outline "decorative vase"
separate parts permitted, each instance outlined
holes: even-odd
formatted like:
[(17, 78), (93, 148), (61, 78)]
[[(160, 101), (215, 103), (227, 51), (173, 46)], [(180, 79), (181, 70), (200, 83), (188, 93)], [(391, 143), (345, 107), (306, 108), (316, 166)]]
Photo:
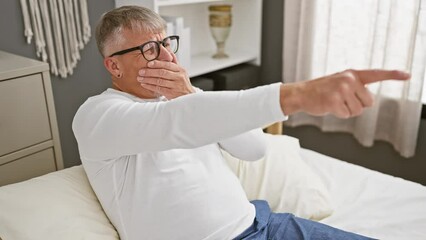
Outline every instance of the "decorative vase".
[(222, 58), (227, 58), (229, 57), (225, 52), (225, 42), (229, 35), (230, 29), (232, 24), (231, 5), (210, 5), (209, 8), (209, 24), (211, 33), (216, 43), (217, 47), (217, 52), (211, 57), (219, 59)]

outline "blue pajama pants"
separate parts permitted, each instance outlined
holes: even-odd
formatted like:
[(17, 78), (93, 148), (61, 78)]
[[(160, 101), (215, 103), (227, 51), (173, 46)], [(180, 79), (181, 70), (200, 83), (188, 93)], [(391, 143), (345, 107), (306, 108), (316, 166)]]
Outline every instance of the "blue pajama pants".
[(255, 205), (256, 211), (255, 223), (233, 240), (280, 240), (284, 239), (295, 240), (304, 240), (308, 239), (317, 240), (327, 240), (331, 239), (346, 240), (365, 240), (370, 238), (359, 235), (334, 228), (330, 226), (317, 222), (300, 218), (288, 213), (272, 213), (267, 202), (262, 200), (256, 200), (251, 202)]

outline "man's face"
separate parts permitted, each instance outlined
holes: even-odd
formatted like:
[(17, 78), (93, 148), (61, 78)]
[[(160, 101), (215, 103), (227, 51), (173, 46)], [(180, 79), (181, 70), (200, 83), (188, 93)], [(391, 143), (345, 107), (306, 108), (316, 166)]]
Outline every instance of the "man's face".
[[(117, 59), (118, 64), (122, 77), (120, 78), (113, 78), (113, 83), (115, 87), (122, 91), (144, 98), (154, 98), (158, 96), (155, 93), (143, 88), (137, 80), (138, 72), (141, 68), (147, 67), (148, 61), (145, 59), (140, 50), (135, 50), (122, 55), (112, 56)], [(139, 46), (149, 41), (161, 41), (166, 37), (164, 33), (146, 33), (124, 29), (123, 34), (125, 40), (117, 50), (118, 51)], [(162, 46), (160, 46), (160, 53), (157, 60), (164, 61), (173, 61), (173, 54), (168, 51)]]

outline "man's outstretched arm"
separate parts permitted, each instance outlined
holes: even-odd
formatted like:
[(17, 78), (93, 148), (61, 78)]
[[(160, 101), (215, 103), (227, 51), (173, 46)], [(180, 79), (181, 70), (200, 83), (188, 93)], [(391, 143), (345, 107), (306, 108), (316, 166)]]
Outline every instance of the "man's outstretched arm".
[(367, 84), (386, 80), (407, 80), (411, 77), (407, 72), (392, 70), (348, 70), (337, 73), (309, 81), (299, 82), (282, 85), (280, 91), (280, 103), (282, 110), (285, 115), (290, 115), (299, 112), (305, 112), (309, 114), (319, 116), (328, 114), (332, 114), (341, 118), (347, 118), (360, 115), (364, 108), (372, 106), (373, 102), (373, 97), (366, 87)]

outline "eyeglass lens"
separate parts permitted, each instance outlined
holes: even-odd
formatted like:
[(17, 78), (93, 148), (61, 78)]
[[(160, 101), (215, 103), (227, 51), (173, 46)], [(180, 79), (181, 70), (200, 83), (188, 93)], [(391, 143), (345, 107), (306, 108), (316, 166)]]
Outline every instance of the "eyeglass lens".
[[(152, 41), (147, 43), (143, 45), (141, 50), (144, 57), (149, 61), (156, 59), (159, 56), (160, 52), (160, 47), (159, 42)], [(162, 43), (162, 44), (169, 52), (173, 52), (174, 53), (177, 51), (178, 47), (178, 40), (175, 38), (165, 38)]]

